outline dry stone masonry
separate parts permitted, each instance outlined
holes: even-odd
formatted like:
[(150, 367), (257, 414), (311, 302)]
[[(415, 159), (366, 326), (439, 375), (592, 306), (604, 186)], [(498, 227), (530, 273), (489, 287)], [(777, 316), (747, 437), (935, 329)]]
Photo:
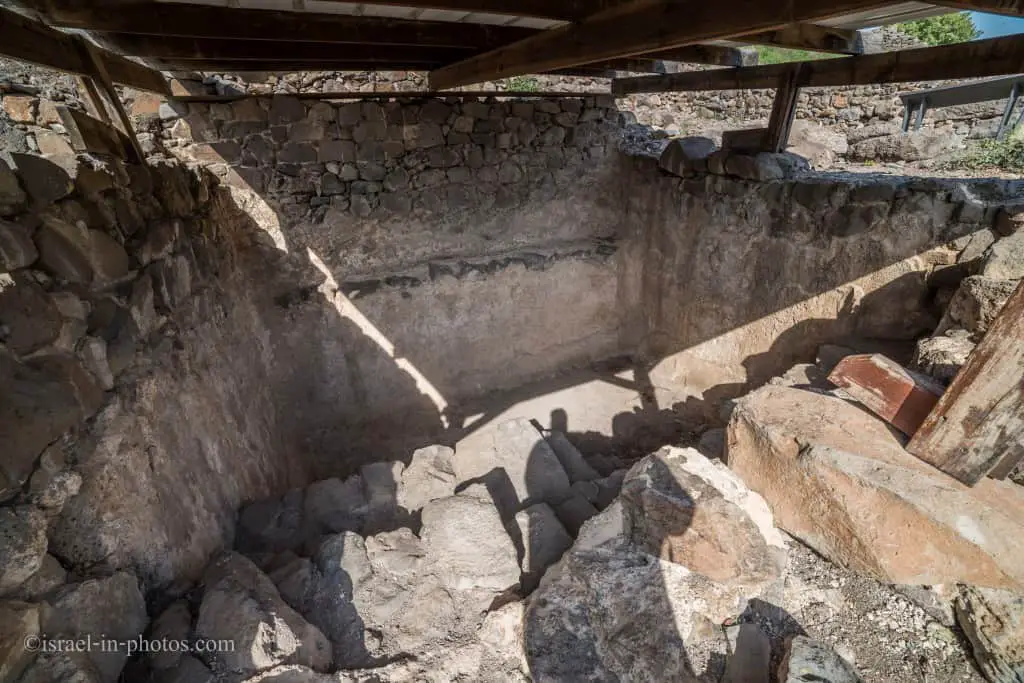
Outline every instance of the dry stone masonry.
[[(752, 154), (697, 137), (669, 142), (626, 120), (606, 97), (311, 102), (280, 93), (303, 83), (278, 82), (271, 97), (188, 105), (135, 96), (129, 102), (149, 158), (144, 166), (72, 152), (49, 111), (62, 88), (28, 75), (4, 84), (0, 208), (0, 681), (287, 682), (505, 680), (910, 681), (925, 667), (935, 680), (1011, 681), (1020, 673), (1022, 488), (1009, 480), (964, 487), (906, 455), (897, 436), (822, 381), (839, 359), (854, 352), (884, 352), (948, 382), (1021, 277), (1020, 183), (819, 174), (802, 156)], [(188, 642), (178, 651), (29, 652), (24, 638), (84, 636)], [(981, 672), (950, 627), (962, 627)], [(232, 642), (234, 646), (199, 652), (196, 643)]]

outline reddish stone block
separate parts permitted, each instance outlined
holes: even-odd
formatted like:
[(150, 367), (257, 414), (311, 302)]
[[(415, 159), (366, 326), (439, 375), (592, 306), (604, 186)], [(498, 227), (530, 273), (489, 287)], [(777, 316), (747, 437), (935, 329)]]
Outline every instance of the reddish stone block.
[(848, 355), (837, 365), (828, 378), (834, 384), (844, 390), (846, 394), (908, 436), (912, 436), (917, 430), (934, 407), (943, 393), (943, 387), (929, 377), (906, 369), (890, 359), (880, 354)]

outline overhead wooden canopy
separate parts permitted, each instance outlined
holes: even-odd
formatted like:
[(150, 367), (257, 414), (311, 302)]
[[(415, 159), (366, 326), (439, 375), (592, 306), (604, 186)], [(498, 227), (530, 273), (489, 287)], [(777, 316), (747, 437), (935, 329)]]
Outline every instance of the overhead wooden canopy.
[[(859, 28), (963, 7), (1020, 16), (1024, 0), (934, 0), (935, 5), (909, 0), (789, 0), (785, 3), (745, 0), (381, 0), (370, 2), (271, 0), (18, 0), (19, 7), (41, 22), (4, 10), (7, 24), (0, 24), (0, 53), (79, 74), (84, 67), (76, 50), (64, 49), (71, 37), (53, 28), (85, 30), (103, 50), (100, 54), (113, 81), (144, 88), (166, 90), (155, 70), (198, 71), (428, 70), (432, 89), (443, 90), (513, 76), (542, 73), (610, 76), (623, 71), (673, 75), (666, 61), (721, 67), (749, 67), (752, 53), (740, 47), (763, 44), (852, 55), (863, 52)], [(981, 72), (989, 68), (980, 65), (958, 69)]]

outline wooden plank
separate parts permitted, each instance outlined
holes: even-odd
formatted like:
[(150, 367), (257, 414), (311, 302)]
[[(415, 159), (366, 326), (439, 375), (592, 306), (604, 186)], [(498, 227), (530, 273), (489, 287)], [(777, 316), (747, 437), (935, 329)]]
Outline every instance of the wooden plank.
[(751, 50), (743, 50), (738, 48), (712, 45), (692, 45), (683, 47), (646, 53), (642, 55), (641, 59), (649, 59), (730, 67), (736, 67), (756, 64), (756, 53)]
[(843, 54), (863, 54), (863, 41), (859, 30), (836, 28), (806, 23), (795, 23), (775, 30), (739, 37), (734, 40), (745, 43), (767, 45), (796, 49)]
[[(808, 62), (802, 62), (800, 86), (835, 86), (966, 78), (1013, 74), (1024, 71), (1024, 36), (1007, 36), (966, 43)], [(618, 95), (645, 92), (774, 88), (779, 78), (793, 65), (779, 64), (766, 66), (714, 70), (654, 76), (617, 79), (612, 83), (612, 91)]]
[(769, 120), (766, 138), (766, 151), (778, 153), (784, 151), (787, 146), (790, 132), (795, 115), (799, 89), (800, 73), (801, 69), (799, 65), (790, 70), (780, 78), (773, 103), (773, 107)]
[(76, 151), (115, 156), (122, 159), (127, 160), (133, 155), (130, 141), (122, 133), (107, 122), (103, 122), (82, 112), (59, 104), (56, 109), (68, 133), (72, 148)]
[(107, 70), (99, 48), (80, 36), (74, 36), (74, 43), (84, 60), (90, 63), (92, 72), (90, 76), (106, 96), (108, 101), (121, 123), (122, 131), (127, 137), (130, 142), (134, 159), (128, 159), (141, 164), (145, 164), (145, 156), (138, 141), (131, 123)]
[[(88, 75), (92, 67), (83, 57), (75, 46), (72, 36), (53, 29), (7, 9), (0, 8), (0, 53), (12, 58), (71, 73), (82, 75)], [(138, 89), (165, 95), (170, 95), (169, 87), (160, 73), (102, 49), (97, 55), (107, 72), (114, 81)]]
[(376, 45), (349, 43), (341, 44), (268, 40), (246, 40), (179, 37), (175, 36), (125, 36), (108, 42), (123, 54), (167, 61), (182, 62), (186, 60), (213, 61), (222, 59), (232, 61), (297, 61), (310, 62), (323, 61), (325, 65), (338, 62), (387, 63), (443, 63), (472, 54), (475, 49), (462, 47), (406, 45)]
[(929, 377), (907, 370), (894, 361), (880, 354), (859, 354), (844, 357), (828, 376), (829, 381), (839, 387), (851, 398), (905, 434), (910, 435), (914, 434), (936, 404), (943, 393), (943, 387)]
[(791, 0), (782, 6), (760, 0), (723, 0), (697, 3), (668, 0), (648, 0), (610, 9), (588, 18), (580, 23), (546, 31), (513, 44), (443, 67), (430, 74), (431, 88), (445, 89), (494, 79), (571, 67), (590, 62), (629, 56), (782, 28), (791, 23), (810, 22), (849, 12), (872, 9), (889, 4), (888, 0)]
[(122, 7), (115, 11), (97, 11), (84, 7), (54, 9), (48, 16), (53, 25), (102, 32), (115, 42), (122, 35), (149, 35), (225, 39), (377, 44), (424, 45), (489, 49), (536, 34), (537, 30), (520, 27), (429, 21), (414, 21), (388, 18), (230, 8), (170, 3)]
[(77, 76), (76, 80), (81, 98), (90, 114), (107, 124), (112, 125), (111, 119), (102, 97), (98, 91), (92, 78), (85, 76)]
[[(470, 13), (496, 14), (512, 17), (528, 17), (560, 21), (576, 21), (612, 6), (624, 4), (630, 0), (412, 0), (375, 0), (369, 4), (428, 10), (434, 9)], [(28, 4), (54, 17), (74, 13), (80, 16), (112, 10), (118, 12), (140, 6), (151, 7), (155, 4), (150, 0), (29, 0)], [(329, 2), (348, 2), (348, 0), (325, 0)]]
[(1005, 473), (1024, 457), (1024, 281), (1010, 297), (982, 340), (973, 351), (935, 408), (907, 446), (908, 451), (963, 482), (972, 485), (998, 466), (1000, 473)]
[[(378, 100), (401, 99), (444, 98), (468, 99), (473, 98), (517, 99), (530, 98), (550, 99), (559, 98), (609, 97), (609, 92), (533, 91), (498, 91), (466, 90), (464, 91), (398, 91), (376, 92), (330, 92), (296, 93), (288, 96), (306, 100)], [(232, 102), (247, 99), (270, 98), (274, 95), (197, 95), (176, 97), (175, 101), (199, 103)]]
[(376, 61), (358, 60), (354, 61), (294, 60), (285, 59), (263, 60), (197, 59), (193, 60), (151, 60), (155, 66), (165, 71), (212, 71), (232, 73), (257, 72), (291, 72), (332, 70), (363, 71), (387, 70), (427, 71), (440, 65), (438, 61)]

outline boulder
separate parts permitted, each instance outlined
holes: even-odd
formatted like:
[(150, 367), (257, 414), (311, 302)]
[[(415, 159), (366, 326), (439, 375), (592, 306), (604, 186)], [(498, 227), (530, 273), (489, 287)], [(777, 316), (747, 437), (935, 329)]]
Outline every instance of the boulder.
[(992, 244), (986, 253), (985, 260), (980, 274), (985, 277), (997, 279), (1008, 279), (1019, 280), (1024, 277), (1024, 231), (1017, 231), (1000, 239)]
[(364, 639), (364, 622), (354, 602), (355, 593), (365, 583), (371, 580), (373, 571), (367, 556), (365, 542), (360, 536), (350, 532), (344, 532), (323, 539), (314, 559), (316, 573), (312, 578), (307, 599), (302, 611), (328, 638), (332, 646), (334, 666), (342, 668), (353, 668), (366, 665), (370, 660)]
[(889, 583), (928, 585), (962, 582), (997, 587), (1020, 585), (1024, 578), (1024, 549), (1016, 541), (1024, 531), (1024, 487), (988, 478), (969, 488), (906, 452), (900, 440), (883, 421), (839, 398), (786, 387), (766, 386), (737, 401), (728, 427), (729, 467), (770, 504), (776, 524), (832, 561)]
[(934, 130), (920, 130), (907, 133), (895, 133), (878, 137), (874, 137), (857, 142), (850, 140), (849, 157), (855, 161), (918, 161), (935, 158), (952, 149), (960, 142), (957, 137), (945, 132)]
[(589, 481), (599, 479), (600, 474), (590, 466), (579, 451), (569, 440), (563, 432), (553, 430), (545, 434), (545, 438), (571, 482)]
[(46, 553), (38, 570), (26, 581), (20, 587), (14, 594), (18, 599), (33, 601), (44, 598), (62, 586), (67, 581), (67, 572), (56, 558)]
[(613, 472), (607, 477), (597, 480), (599, 490), (597, 498), (594, 503), (597, 508), (602, 510), (609, 506), (615, 498), (619, 495), (627, 470), (625, 469), (620, 469)]
[(236, 535), (236, 545), (243, 552), (279, 552), (298, 547), (305, 541), (303, 512), (304, 493), (301, 489), (291, 491), (281, 498), (274, 498), (258, 501), (244, 507), (240, 513)]
[(47, 548), (46, 527), (46, 519), (42, 512), (31, 506), (22, 506), (0, 507), (0, 596), (10, 595), (16, 591), (42, 567)]
[(547, 504), (539, 503), (526, 508), (515, 515), (515, 524), (522, 542), (523, 551), (521, 567), (528, 589), (535, 585), (548, 567), (555, 563), (572, 544), (573, 539), (566, 531), (552, 509)]
[(109, 679), (103, 677), (86, 653), (76, 652), (58, 652), (54, 653), (39, 653), (24, 672), (17, 683), (52, 683), (56, 682), (83, 683), (108, 683)]
[(40, 264), (51, 273), (69, 282), (88, 284), (93, 283), (101, 285), (123, 278), (129, 272), (129, 258), (123, 247), (106, 233), (88, 228), (83, 224), (73, 224), (62, 221), (52, 216), (46, 215), (35, 236), (35, 242), (39, 252)]
[(6, 389), (0, 400), (0, 442), (4, 443), (5, 451), (0, 463), (0, 492), (13, 491), (28, 479), (34, 469), (36, 460), (45, 448), (56, 440), (67, 430), (94, 414), (103, 400), (103, 395), (90, 376), (74, 359), (55, 356), (43, 356), (21, 363), (10, 353), (0, 347), (0, 384)]
[(780, 683), (862, 683), (862, 679), (853, 667), (828, 646), (804, 636), (795, 636), (787, 642), (786, 651), (780, 665), (778, 679)]
[(807, 159), (816, 170), (822, 170), (830, 168), (836, 160), (837, 156), (846, 154), (849, 147), (845, 134), (828, 129), (819, 124), (802, 120), (797, 120), (793, 122), (788, 141), (787, 151), (797, 154)]
[(250, 561), (237, 553), (227, 552), (218, 557), (206, 571), (203, 581), (205, 588), (195, 628), (197, 638), (228, 639), (235, 641), (234, 650), (219, 651), (211, 655), (217, 670), (225, 672), (230, 678), (243, 679), (259, 671), (283, 664), (297, 664), (326, 672), (332, 660), (330, 643), (321, 631), (309, 623), (282, 600), (271, 580)]
[[(45, 207), (70, 194), (74, 188), (74, 181), (66, 169), (50, 160), (34, 154), (12, 153), (10, 157), (16, 167), (18, 176), (28, 196), (37, 207)], [(69, 168), (75, 168), (73, 156), (68, 162)]]
[(481, 595), (485, 605), (491, 601), (486, 596), (495, 597), (517, 586), (521, 574), (516, 549), (505, 528), (494, 504), (469, 495), (460, 494), (428, 503), (422, 510), (422, 525), (421, 538), (427, 551), (427, 562), (445, 587), (451, 591), (473, 591)]
[(975, 345), (970, 336), (965, 330), (950, 330), (941, 336), (924, 338), (918, 341), (912, 361), (912, 367), (927, 374), (938, 381), (949, 384), (963, 366)]
[(22, 273), (10, 275), (0, 274), (0, 340), (13, 352), (20, 355), (27, 355), (54, 342), (60, 334), (63, 326), (63, 319), (59, 311), (45, 291), (31, 278)]
[(39, 255), (31, 237), (29, 230), (17, 223), (0, 220), (0, 273), (7, 272), (20, 268), (26, 267), (32, 264)]
[(627, 519), (627, 538), (637, 547), (668, 562), (674, 562), (726, 585), (757, 589), (777, 580), (785, 565), (785, 542), (773, 523), (772, 516), (765, 501), (746, 487), (743, 481), (720, 462), (713, 462), (695, 450), (666, 447), (640, 461), (627, 473), (620, 496)]
[(732, 623), (724, 628), (729, 646), (729, 655), (722, 683), (770, 683), (771, 642), (767, 634), (757, 623), (752, 622)]
[(963, 587), (955, 605), (957, 620), (971, 644), (975, 660), (989, 681), (993, 683), (1019, 683), (1024, 680), (1024, 593), (978, 587)]
[(775, 154), (762, 152), (754, 155), (742, 154), (731, 154), (727, 159), (725, 165), (725, 171), (729, 174), (748, 180), (763, 182), (782, 179), (786, 175)]
[(398, 489), (404, 467), (400, 461), (377, 462), (364, 465), (360, 470), (367, 507), (367, 514), (363, 533), (367, 535), (394, 528), (405, 521), (405, 514), (398, 506)]
[(517, 419), (478, 430), (457, 444), (453, 465), (459, 481), (463, 483), (473, 481), (485, 483), (504, 519), (510, 519), (519, 509), (537, 502), (557, 504), (569, 496), (571, 483), (556, 454), (535, 427), (527, 419)]
[(947, 310), (937, 329), (940, 333), (953, 328), (965, 329), (974, 335), (975, 340), (980, 340), (1017, 285), (1015, 281), (994, 279), (980, 275), (965, 278), (951, 301)]
[(659, 167), (669, 173), (679, 176), (684, 176), (692, 170), (694, 161), (703, 160), (716, 151), (717, 147), (714, 141), (705, 137), (694, 136), (674, 139), (670, 141), (663, 151), (659, 161)]
[(40, 605), (14, 601), (0, 602), (0, 681), (17, 681), (20, 675), (35, 657), (36, 652), (26, 647), (27, 639), (40, 636)]
[[(51, 609), (46, 612), (42, 626), (45, 633), (52, 638), (92, 638), (93, 642), (103, 639), (111, 639), (123, 642), (137, 638), (143, 634), (148, 622), (146, 605), (137, 580), (132, 574), (119, 571), (104, 579), (91, 579), (64, 587), (48, 600)], [(92, 648), (85, 654), (103, 682), (113, 683), (118, 680), (128, 656), (127, 648), (121, 649)]]
[[(164, 642), (182, 642), (190, 640), (192, 633), (192, 615), (186, 600), (179, 600), (174, 602), (169, 606), (154, 620), (148, 637), (152, 640)], [(158, 670), (167, 669), (173, 669), (180, 666), (182, 659), (188, 655), (179, 649), (169, 648), (149, 654), (148, 661), (151, 667)]]
[(742, 611), (744, 596), (676, 563), (661, 560), (622, 542), (621, 538), (598, 547), (571, 549), (544, 577), (538, 590), (531, 596), (524, 621), (525, 650), (533, 680), (539, 683), (584, 680), (619, 680), (640, 681), (720, 679), (720, 657), (726, 648), (719, 624)]
[(571, 534), (576, 535), (585, 522), (598, 513), (597, 508), (583, 496), (575, 493), (554, 507), (555, 511), (560, 521)]
[(25, 206), (27, 199), (26, 195), (20, 186), (17, 177), (4, 160), (0, 159), (0, 216), (5, 216), (15, 214)]
[(343, 481), (337, 477), (316, 482), (306, 488), (304, 500), (305, 524), (312, 534), (333, 534), (345, 531), (359, 531), (364, 523), (367, 511), (367, 503), (363, 490), (362, 479), (356, 474)]
[(397, 493), (397, 504), (409, 512), (418, 511), (429, 502), (454, 495), (457, 481), (453, 463), (454, 450), (445, 446), (433, 445), (415, 451), (408, 466), (402, 471)]
[(153, 683), (215, 683), (217, 679), (213, 672), (201, 661), (192, 655), (183, 655), (176, 666), (170, 669), (160, 670), (155, 673), (152, 679)]
[(713, 428), (705, 431), (701, 436), (698, 443), (697, 448), (702, 454), (711, 459), (723, 459), (725, 451), (725, 430), (722, 428)]

